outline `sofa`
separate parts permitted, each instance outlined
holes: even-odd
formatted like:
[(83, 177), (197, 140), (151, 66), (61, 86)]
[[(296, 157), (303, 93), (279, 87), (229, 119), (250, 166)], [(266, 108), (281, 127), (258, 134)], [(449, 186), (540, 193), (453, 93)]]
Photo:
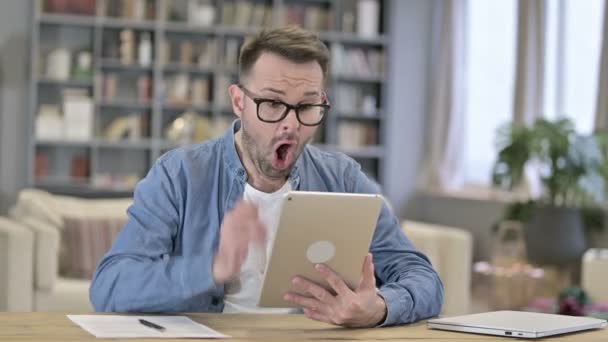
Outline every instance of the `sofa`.
[[(115, 199), (82, 199), (73, 197), (54, 195), (41, 190), (25, 189), (19, 194), (17, 202), (10, 212), (10, 218), (0, 218), (0, 311), (46, 311), (87, 312), (92, 310), (88, 297), (89, 280), (70, 277), (62, 268), (62, 259), (65, 255), (65, 240), (68, 219), (97, 220), (95, 219), (126, 221), (126, 210), (132, 202), (131, 198)], [(411, 221), (404, 221), (402, 226), (403, 230), (413, 243), (429, 257), (433, 265), (440, 275), (444, 284), (445, 293), (443, 314), (453, 314), (466, 313), (469, 307), (472, 240), (470, 233), (458, 228), (440, 226)]]

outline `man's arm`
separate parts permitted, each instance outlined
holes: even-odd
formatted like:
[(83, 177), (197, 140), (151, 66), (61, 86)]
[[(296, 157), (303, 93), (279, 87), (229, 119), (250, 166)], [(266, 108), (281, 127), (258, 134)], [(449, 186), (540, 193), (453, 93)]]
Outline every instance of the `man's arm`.
[[(383, 204), (370, 249), (372, 254), (365, 258), (361, 279), (356, 289), (350, 289), (339, 275), (325, 265), (317, 265), (316, 269), (332, 288), (333, 293), (309, 280), (298, 276), (291, 280), (293, 284), (301, 293), (306, 293), (312, 296), (307, 296), (291, 291), (284, 294), (283, 299), (303, 307), (305, 315), (312, 319), (342, 326), (353, 327), (383, 326), (407, 323), (435, 316), (440, 312), (443, 300), (443, 287), (439, 278), (426, 257), (417, 251), (401, 231), (398, 221), (389, 209), (387, 204)], [(379, 188), (360, 171), (357, 164), (345, 178), (351, 192), (364, 193), (379, 193)]]
[(138, 185), (135, 191), (134, 202), (128, 211), (128, 221), (117, 238), (112, 248), (99, 263), (90, 288), (90, 299), (96, 311), (129, 312), (129, 311), (154, 312), (199, 311), (205, 304), (203, 296), (216, 288), (212, 275), (212, 259), (209, 254), (186, 258), (175, 253), (173, 241), (180, 226), (181, 209), (183, 200), (181, 191), (173, 182), (174, 178), (170, 176), (161, 159), (154, 166), (146, 177)]
[[(372, 253), (375, 272), (380, 294), (385, 300), (387, 307), (387, 314), (386, 319), (381, 325), (392, 325), (413, 322), (438, 315), (440, 313), (443, 302), (443, 286), (438, 275), (431, 265), (427, 257), (417, 251), (401, 230), (399, 222), (386, 204), (382, 208), (370, 249)], [(379, 187), (371, 181), (357, 168), (354, 180), (354, 192), (363, 193), (379, 193)]]

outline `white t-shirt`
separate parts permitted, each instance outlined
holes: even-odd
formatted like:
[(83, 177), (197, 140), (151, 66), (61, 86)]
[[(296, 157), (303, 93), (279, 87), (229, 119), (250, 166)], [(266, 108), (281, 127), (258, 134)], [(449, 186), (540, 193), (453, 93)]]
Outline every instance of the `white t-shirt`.
[(247, 184), (245, 185), (244, 196), (244, 200), (248, 202), (258, 204), (260, 219), (266, 228), (267, 238), (266, 249), (262, 251), (259, 246), (254, 243), (250, 244), (248, 255), (243, 265), (238, 279), (226, 284), (224, 300), (225, 303), (224, 312), (229, 313), (239, 312), (258, 313), (289, 313), (294, 310), (282, 308), (261, 308), (257, 306), (258, 301), (261, 293), (265, 269), (271, 253), (272, 245), (276, 235), (281, 207), (281, 200), (284, 194), (291, 190), (290, 182), (286, 182), (285, 185), (274, 193), (266, 193), (258, 190)]

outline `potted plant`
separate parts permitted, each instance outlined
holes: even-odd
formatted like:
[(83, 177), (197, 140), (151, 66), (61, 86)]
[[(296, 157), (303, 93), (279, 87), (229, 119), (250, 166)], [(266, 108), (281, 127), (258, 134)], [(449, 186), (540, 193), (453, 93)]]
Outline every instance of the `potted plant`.
[(577, 134), (570, 120), (563, 118), (553, 121), (537, 119), (532, 126), (528, 127), (511, 123), (499, 128), (497, 137), (498, 155), (492, 171), (492, 180), (494, 185), (503, 189), (512, 190), (524, 183), (525, 169), (532, 166), (540, 180), (541, 190), (539, 196), (526, 202), (515, 203), (509, 206), (505, 215), (505, 219), (521, 221), (524, 227), (529, 262), (540, 264), (577, 264), (586, 248), (585, 227), (600, 227), (604, 224), (602, 207), (605, 199), (608, 168), (606, 153), (606, 138), (600, 134), (584, 135)]

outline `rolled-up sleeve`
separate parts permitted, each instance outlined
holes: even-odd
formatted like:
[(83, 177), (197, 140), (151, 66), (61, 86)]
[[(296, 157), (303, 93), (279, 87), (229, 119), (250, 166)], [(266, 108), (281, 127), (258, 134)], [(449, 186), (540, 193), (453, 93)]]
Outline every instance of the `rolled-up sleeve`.
[[(373, 259), (379, 293), (383, 298), (387, 306), (387, 313), (385, 321), (380, 326), (385, 326), (409, 323), (436, 316), (440, 313), (443, 303), (443, 285), (437, 273), (426, 256), (415, 248), (402, 231), (399, 221), (385, 202), (381, 211), (370, 249)], [(352, 176), (354, 192), (363, 193), (380, 193), (380, 188), (356, 167)]]

